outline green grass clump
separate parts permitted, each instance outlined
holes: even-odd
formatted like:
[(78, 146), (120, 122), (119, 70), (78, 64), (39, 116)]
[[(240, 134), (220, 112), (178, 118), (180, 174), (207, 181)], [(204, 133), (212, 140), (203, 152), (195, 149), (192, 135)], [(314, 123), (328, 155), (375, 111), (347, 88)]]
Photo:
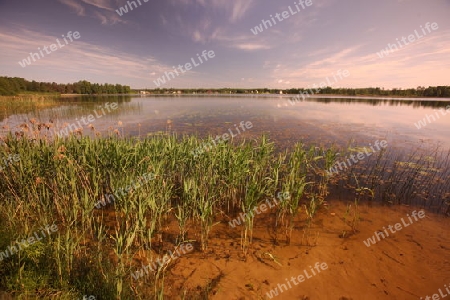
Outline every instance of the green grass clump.
[[(223, 212), (229, 220), (243, 213), (250, 215), (242, 228), (242, 248), (245, 255), (251, 246), (255, 215), (250, 214), (254, 207), (281, 192), (291, 197), (282, 197), (279, 215), (287, 218), (286, 229), (292, 231), (295, 217), (302, 203), (317, 208), (326, 194), (327, 174), (325, 168), (331, 164), (300, 143), (291, 151), (276, 155), (273, 144), (264, 136), (257, 141), (235, 144), (231, 142), (223, 143), (195, 158), (191, 153), (203, 143), (195, 137), (157, 136), (144, 139), (110, 137), (101, 139), (72, 135), (64, 139), (32, 139), (7, 135), (0, 146), (0, 158), (18, 154), (21, 160), (9, 164), (0, 171), (0, 252), (20, 238), (26, 238), (47, 225), (58, 224), (58, 231), (45, 239), (0, 262), (0, 290), (6, 290), (16, 295), (36, 295), (36, 291), (43, 291), (37, 296), (79, 298), (85, 295), (95, 295), (97, 299), (126, 299), (146, 297), (150, 292), (155, 298), (164, 294), (164, 270), (134, 283), (129, 273), (137, 268), (133, 258), (143, 253), (153, 260), (168, 219), (177, 220), (180, 231), (178, 236), (169, 241), (174, 247), (184, 242), (193, 241), (195, 232), (200, 234), (198, 251), (207, 251), (210, 234)], [(114, 201), (105, 201), (115, 194)], [(291, 242), (289, 233), (285, 242)], [(148, 290), (148, 283), (155, 288)]]

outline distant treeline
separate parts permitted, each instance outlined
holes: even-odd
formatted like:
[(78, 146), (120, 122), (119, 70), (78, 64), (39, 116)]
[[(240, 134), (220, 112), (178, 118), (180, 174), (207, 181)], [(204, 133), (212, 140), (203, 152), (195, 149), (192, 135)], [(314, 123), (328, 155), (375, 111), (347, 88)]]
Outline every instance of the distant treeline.
[(0, 95), (15, 95), (28, 92), (45, 93), (76, 94), (98, 95), (99, 94), (124, 94), (145, 92), (151, 94), (175, 94), (179, 93), (186, 94), (287, 94), (299, 94), (306, 91), (310, 94), (327, 95), (374, 96), (424, 97), (450, 97), (450, 86), (439, 86), (421, 87), (406, 89), (386, 89), (377, 87), (375, 88), (359, 88), (355, 89), (349, 88), (334, 88), (328, 87), (318, 90), (311, 88), (311, 90), (302, 88), (282, 89), (270, 89), (266, 88), (246, 89), (234, 89), (230, 88), (210, 89), (176, 89), (172, 88), (164, 89), (154, 89), (132, 90), (128, 86), (117, 84), (106, 84), (91, 83), (85, 80), (67, 84), (58, 84), (54, 82), (43, 82), (29, 81), (23, 78), (15, 77), (4, 77), (0, 76)]
[(299, 94), (306, 91), (310, 94), (327, 95), (376, 96), (392, 96), (415, 97), (450, 97), (450, 86), (422, 87), (420, 86), (416, 88), (404, 89), (390, 89), (392, 90), (376, 87), (378, 88), (359, 88), (355, 89), (347, 88), (336, 88), (326, 87), (318, 91), (313, 88), (311, 90), (302, 88), (282, 89), (270, 89), (266, 88), (248, 89), (233, 89), (229, 88), (215, 89), (163, 89), (139, 90), (132, 90), (135, 92), (144, 91), (151, 94), (175, 94), (179, 93), (198, 94), (274, 94)]
[(127, 94), (131, 91), (130, 87), (118, 84), (103, 84), (91, 83), (85, 80), (74, 83), (66, 84), (58, 84), (54, 82), (43, 82), (29, 81), (23, 78), (15, 77), (0, 77), (0, 95), (11, 96), (26, 92), (47, 93), (74, 94), (86, 94), (90, 95), (99, 94)]

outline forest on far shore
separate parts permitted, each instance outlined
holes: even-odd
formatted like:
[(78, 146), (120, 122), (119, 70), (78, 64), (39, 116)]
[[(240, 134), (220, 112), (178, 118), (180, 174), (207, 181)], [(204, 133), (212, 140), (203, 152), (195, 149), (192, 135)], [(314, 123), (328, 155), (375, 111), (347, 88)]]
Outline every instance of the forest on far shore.
[(14, 96), (23, 93), (47, 93), (70, 94), (96, 95), (107, 94), (128, 94), (133, 93), (137, 94), (143, 92), (147, 94), (251, 94), (299, 94), (307, 91), (309, 95), (337, 95), (360, 96), (384, 96), (407, 97), (450, 97), (450, 86), (434, 86), (403, 89), (386, 89), (378, 87), (360, 88), (338, 88), (326, 87), (321, 89), (315, 88), (302, 88), (280, 89), (258, 88), (249, 89), (229, 88), (221, 88), (209, 89), (207, 88), (195, 89), (159, 88), (155, 89), (131, 89), (130, 86), (118, 84), (106, 84), (91, 83), (85, 80), (79, 81), (74, 83), (60, 84), (53, 82), (45, 82), (29, 81), (23, 78), (0, 76), (0, 95), (7, 96)]
[(0, 95), (7, 96), (14, 96), (23, 93), (48, 93), (71, 94), (86, 94), (90, 95), (97, 94), (128, 94), (132, 91), (129, 86), (117, 84), (106, 84), (91, 83), (85, 80), (79, 81), (75, 83), (62, 84), (46, 82), (29, 81), (23, 78), (15, 77), (0, 77)]
[(149, 94), (175, 94), (179, 93), (186, 94), (288, 94), (295, 95), (305, 92), (306, 97), (316, 95), (333, 95), (356, 96), (379, 96), (412, 97), (450, 97), (450, 86), (438, 86), (422, 87), (420, 86), (416, 88), (404, 89), (386, 89), (378, 87), (360, 88), (336, 88), (326, 87), (322, 89), (310, 88), (273, 89), (265, 88), (243, 89), (231, 88), (209, 89), (187, 89), (165, 88), (138, 90), (132, 90), (138, 93), (140, 91), (144, 91)]

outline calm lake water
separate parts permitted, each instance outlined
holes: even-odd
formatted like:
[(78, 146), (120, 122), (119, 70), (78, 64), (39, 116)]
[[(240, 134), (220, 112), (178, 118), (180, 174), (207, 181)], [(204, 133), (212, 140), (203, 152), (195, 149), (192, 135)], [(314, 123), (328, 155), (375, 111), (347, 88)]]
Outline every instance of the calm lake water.
[[(57, 128), (62, 128), (64, 124), (80, 124), (84, 126), (83, 133), (88, 134), (92, 131), (81, 122), (81, 118), (93, 114), (95, 118), (91, 123), (95, 129), (103, 133), (117, 129), (126, 136), (143, 136), (157, 132), (172, 132), (180, 134), (195, 134), (201, 137), (209, 135), (221, 135), (235, 129), (234, 123), (238, 126), (241, 121), (251, 121), (254, 127), (240, 134), (239, 138), (254, 138), (266, 133), (280, 147), (288, 146), (300, 140), (328, 145), (332, 143), (343, 145), (353, 139), (363, 147), (380, 139), (386, 139), (391, 146), (404, 147), (439, 146), (443, 149), (450, 149), (450, 109), (446, 116), (437, 110), (450, 106), (450, 99), (431, 100), (419, 99), (389, 99), (371, 98), (355, 99), (342, 97), (312, 98), (291, 104), (287, 96), (272, 95), (263, 97), (197, 96), (107, 97), (84, 97), (62, 98), (60, 105), (50, 108), (18, 113), (10, 111), (2, 114), (0, 123), (3, 133), (9, 130), (16, 131), (20, 125), (34, 118), (39, 122), (45, 123), (51, 120)], [(118, 102), (118, 109), (106, 113), (99, 118), (94, 114), (101, 115), (101, 109), (107, 101)], [(422, 121), (421, 129), (417, 129), (418, 121)]]
[[(255, 139), (266, 133), (279, 151), (287, 148), (302, 140), (305, 144), (325, 146), (335, 145), (343, 150), (348, 145), (354, 147), (368, 147), (377, 141), (386, 140), (389, 146), (380, 160), (376, 154), (354, 164), (350, 168), (340, 171), (336, 179), (334, 176), (330, 198), (353, 200), (355, 196), (346, 188), (367, 187), (375, 191), (376, 199), (386, 203), (398, 203), (419, 205), (438, 212), (450, 213), (450, 112), (443, 110), (450, 106), (450, 99), (386, 99), (335, 97), (313, 98), (291, 104), (288, 96), (202, 96), (192, 96), (106, 97), (83, 97), (63, 98), (52, 107), (31, 111), (21, 108), (16, 111), (5, 111), (0, 118), (1, 135), (11, 131), (20, 131), (33, 122), (52, 124), (53, 128), (41, 130), (41, 135), (53, 136), (55, 130), (67, 129), (67, 124), (83, 125), (83, 135), (115, 135), (144, 137), (162, 133), (193, 134), (202, 138), (232, 133), (238, 139)], [(107, 102), (119, 104), (117, 109), (103, 112)], [(240, 125), (251, 121), (252, 127), (244, 131)], [(346, 161), (348, 153), (338, 155), (338, 161)], [(93, 114), (89, 122), (93, 129), (81, 122)]]

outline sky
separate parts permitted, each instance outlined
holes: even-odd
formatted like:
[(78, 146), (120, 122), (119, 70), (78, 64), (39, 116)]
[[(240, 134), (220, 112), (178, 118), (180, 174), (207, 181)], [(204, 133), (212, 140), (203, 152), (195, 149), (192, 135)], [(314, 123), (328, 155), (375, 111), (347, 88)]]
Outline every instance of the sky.
[[(350, 87), (415, 88), (419, 86), (450, 85), (450, 0), (340, 0), (206, 0), (0, 0), (0, 76), (21, 77), (30, 80), (64, 83), (86, 80), (99, 83), (116, 83), (129, 85), (133, 88), (163, 88), (276, 88), (281, 89), (306, 87), (328, 81), (334, 87)], [(392, 50), (381, 58), (379, 52), (390, 44)], [(206, 50), (214, 57), (198, 58)], [(181, 65), (177, 75), (172, 68)], [(36, 53), (33, 61), (29, 53)], [(157, 81), (164, 76), (166, 82)], [(346, 71), (348, 76), (338, 76)], [(258, 25), (262, 31), (254, 31)], [(267, 29), (261, 24), (264, 19)], [(188, 71), (187, 63), (192, 65)]]

